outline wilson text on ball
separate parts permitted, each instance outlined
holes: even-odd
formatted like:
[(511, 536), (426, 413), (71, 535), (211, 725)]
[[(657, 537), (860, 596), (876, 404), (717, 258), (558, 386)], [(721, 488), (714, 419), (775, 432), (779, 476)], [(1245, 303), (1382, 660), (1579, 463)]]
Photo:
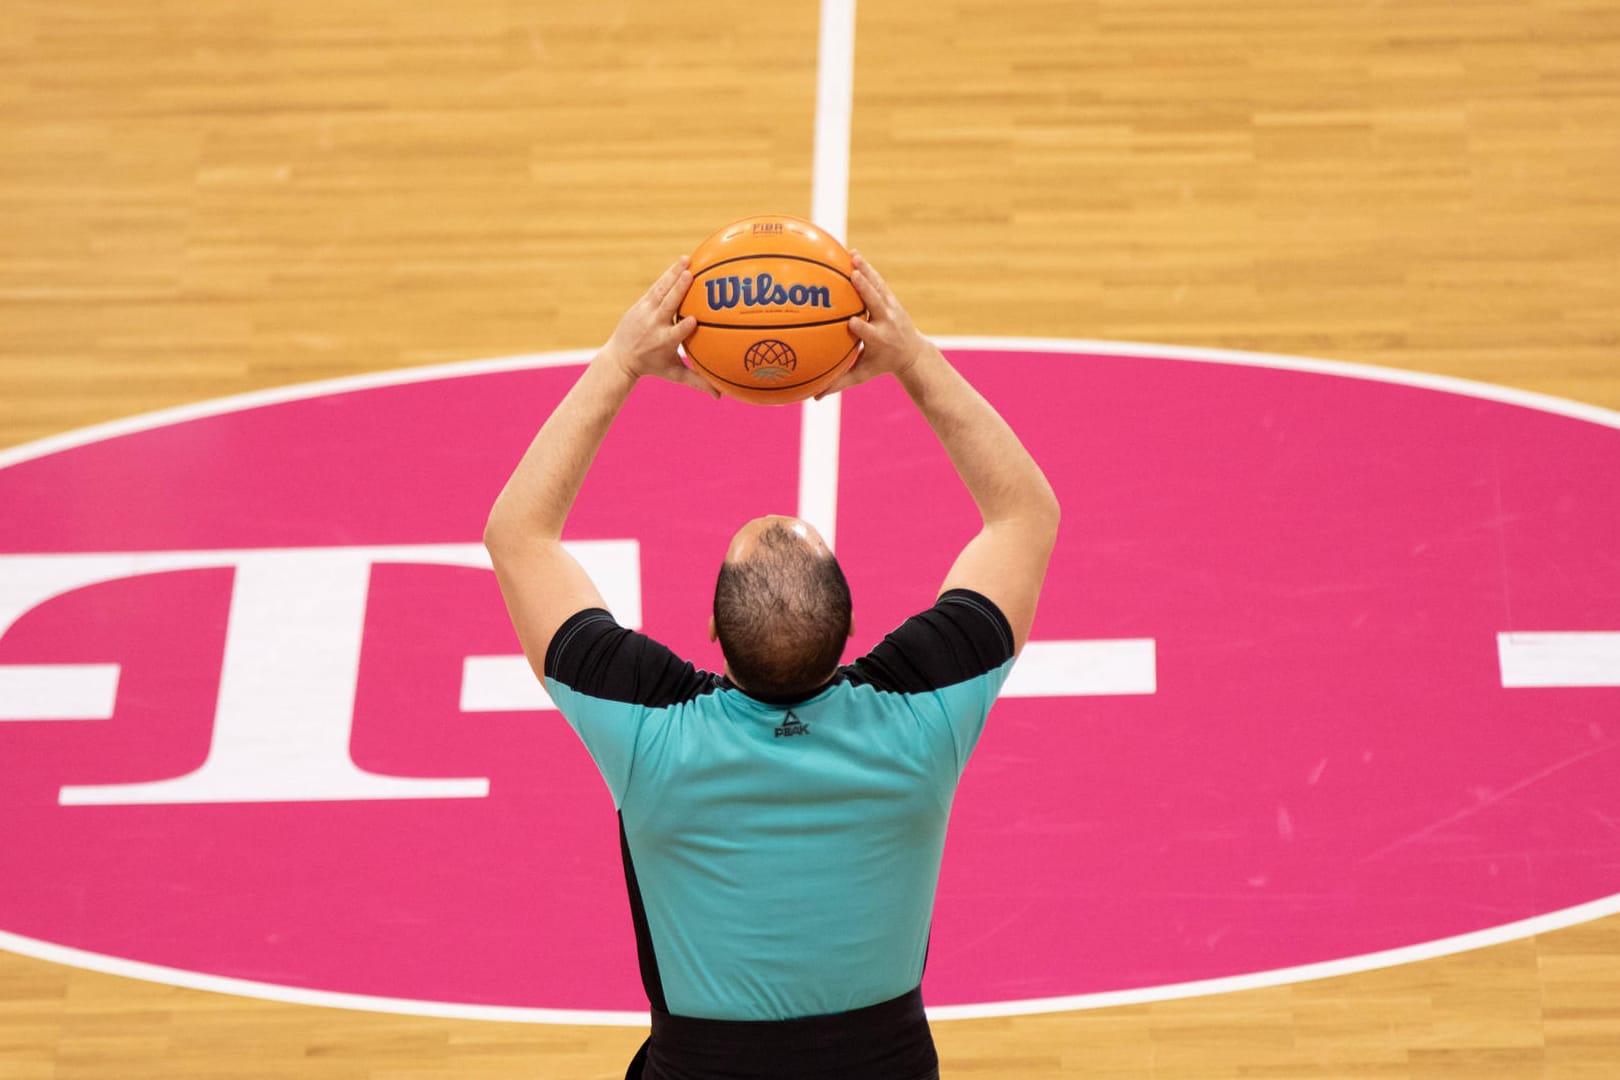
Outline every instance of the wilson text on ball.
[(744, 307), (785, 306), (831, 308), (830, 289), (826, 286), (809, 286), (797, 283), (786, 285), (776, 282), (771, 273), (763, 272), (753, 277), (729, 276), (705, 281), (706, 298), (709, 308), (716, 311), (735, 308), (740, 304)]

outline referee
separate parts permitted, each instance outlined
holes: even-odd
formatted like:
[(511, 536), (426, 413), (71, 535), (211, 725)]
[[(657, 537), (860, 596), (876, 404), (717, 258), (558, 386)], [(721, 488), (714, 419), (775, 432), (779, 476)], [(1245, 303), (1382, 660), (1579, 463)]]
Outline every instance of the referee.
[(484, 538), (526, 657), (602, 772), (619, 815), (622, 860), (651, 1020), (651, 1035), (630, 1065), (627, 1080), (929, 1080), (939, 1066), (920, 993), (939, 867), (953, 794), (997, 693), (1029, 633), (1060, 517), (1054, 491), (1010, 427), (915, 327), (880, 275), (856, 253), (853, 280), (871, 316), (849, 324), (865, 348), (860, 360), (828, 393), (886, 374), (897, 378), (935, 433), (983, 518), (928, 606), (851, 664), (838, 664), (852, 628), (850, 591), (837, 561), (815, 529), (797, 518), (768, 516), (747, 523), (735, 534), (719, 570), (710, 631), (725, 655), (725, 674), (703, 673), (648, 636), (617, 625), (589, 577), (560, 542), (568, 513), (596, 452), (639, 377), (656, 376), (714, 393), (677, 355), (695, 320), (672, 321), (692, 279), (683, 257), (631, 308), (535, 437), (491, 510)]

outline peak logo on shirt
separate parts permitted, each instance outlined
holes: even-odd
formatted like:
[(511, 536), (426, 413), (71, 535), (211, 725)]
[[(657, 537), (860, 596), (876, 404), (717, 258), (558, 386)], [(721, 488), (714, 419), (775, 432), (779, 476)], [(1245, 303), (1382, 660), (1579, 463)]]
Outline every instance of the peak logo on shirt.
[(794, 712), (789, 711), (782, 725), (775, 728), (774, 735), (778, 738), (797, 736), (809, 734), (810, 728), (795, 716)]

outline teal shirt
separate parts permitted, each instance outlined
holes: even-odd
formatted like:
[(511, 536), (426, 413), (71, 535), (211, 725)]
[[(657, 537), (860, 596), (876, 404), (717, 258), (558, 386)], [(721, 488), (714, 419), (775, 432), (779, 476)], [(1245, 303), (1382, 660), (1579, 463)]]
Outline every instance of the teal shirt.
[(1012, 662), (1012, 638), (1005, 619), (986, 597), (958, 589), (906, 623), (811, 698), (783, 705), (755, 699), (718, 676), (696, 670), (647, 636), (623, 629), (601, 609), (579, 613), (559, 630), (546, 657), (546, 689), (595, 759), (618, 810), (644, 984), (653, 1006), (679, 1015), (733, 1020), (777, 1020), (847, 1011), (888, 1000), (915, 988), (921, 981), (947, 822), (957, 783)]

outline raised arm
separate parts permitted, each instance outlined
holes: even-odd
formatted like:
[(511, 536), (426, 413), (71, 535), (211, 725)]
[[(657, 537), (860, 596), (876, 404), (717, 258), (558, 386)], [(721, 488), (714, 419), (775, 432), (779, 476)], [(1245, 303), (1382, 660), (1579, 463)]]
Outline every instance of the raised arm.
[(1018, 651), (1028, 638), (1059, 523), (1059, 504), (1044, 474), (1006, 421), (919, 331), (878, 272), (856, 252), (853, 280), (869, 310), (870, 320), (853, 319), (850, 328), (864, 343), (863, 357), (829, 393), (887, 372), (896, 376), (935, 433), (981, 514), (982, 528), (957, 557), (940, 590), (969, 588), (990, 598), (1000, 607), (1011, 625)]
[(605, 606), (596, 587), (581, 566), (562, 545), (561, 536), (570, 509), (608, 429), (640, 377), (651, 375), (690, 385), (713, 396), (719, 396), (678, 358), (677, 346), (693, 333), (695, 319), (672, 320), (692, 280), (684, 257), (676, 261), (626, 313), (613, 334), (540, 429), (495, 502), (485, 527), (484, 537), (508, 611), (531, 667), (541, 676), (546, 650), (556, 630), (572, 615), (587, 608)]

